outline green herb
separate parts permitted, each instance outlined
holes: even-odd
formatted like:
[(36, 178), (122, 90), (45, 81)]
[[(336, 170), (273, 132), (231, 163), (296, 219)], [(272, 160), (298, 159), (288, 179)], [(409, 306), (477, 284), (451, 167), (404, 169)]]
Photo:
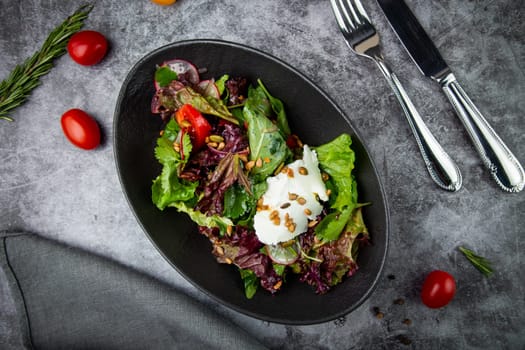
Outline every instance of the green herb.
[(237, 184), (234, 184), (227, 189), (224, 195), (224, 210), (223, 215), (230, 218), (235, 219), (241, 218), (245, 214), (250, 210), (249, 204), (253, 201), (250, 201), (250, 196), (246, 190), (241, 186)]
[(463, 247), (459, 247), (459, 249), (470, 262), (482, 273), (487, 277), (491, 275), (493, 273), (493, 269), (490, 265), (490, 261), (476, 254), (472, 251), (468, 249)]
[(33, 89), (40, 85), (40, 78), (51, 70), (54, 60), (66, 53), (67, 44), (71, 36), (82, 28), (84, 22), (94, 5), (84, 5), (79, 8), (61, 24), (52, 31), (47, 38), (41, 48), (22, 64), (16, 66), (15, 68), (5, 80), (0, 83), (0, 119), (14, 121), (9, 116), (9, 112), (24, 103)]
[(178, 77), (177, 73), (172, 70), (168, 67), (167, 66), (158, 67), (155, 73), (155, 81), (158, 83), (160, 87), (164, 87), (169, 85), (172, 81), (177, 79)]

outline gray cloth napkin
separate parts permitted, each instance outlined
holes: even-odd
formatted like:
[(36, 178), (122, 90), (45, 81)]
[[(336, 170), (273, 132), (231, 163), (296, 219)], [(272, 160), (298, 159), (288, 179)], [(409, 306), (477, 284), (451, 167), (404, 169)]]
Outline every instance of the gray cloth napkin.
[(12, 296), (16, 304), (18, 324), (13, 328), (18, 328), (22, 338), (22, 345), (28, 348), (49, 349), (244, 349), (263, 349), (262, 345), (241, 329), (194, 299), (159, 281), (101, 257), (31, 234), (11, 234), (1, 235), (0, 266), (3, 270)]

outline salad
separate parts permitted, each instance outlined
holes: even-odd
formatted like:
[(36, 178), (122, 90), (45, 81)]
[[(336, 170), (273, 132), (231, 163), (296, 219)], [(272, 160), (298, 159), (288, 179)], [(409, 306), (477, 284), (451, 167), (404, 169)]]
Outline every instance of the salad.
[(356, 261), (359, 248), (369, 242), (369, 235), (362, 216), (362, 204), (358, 204), (356, 182), (352, 174), (355, 156), (351, 148), (351, 137), (344, 133), (326, 144), (318, 145), (306, 145), (290, 130), (283, 102), (269, 92), (261, 80), (252, 83), (243, 77), (231, 77), (226, 74), (211, 80), (201, 80), (201, 72), (191, 63), (178, 58), (157, 66), (154, 82), (156, 91), (152, 101), (152, 112), (161, 116), (165, 123), (156, 143), (155, 156), (162, 166), (162, 171), (152, 183), (152, 201), (161, 211), (170, 206), (186, 214), (198, 225), (198, 231), (210, 240), (212, 253), (219, 263), (230, 264), (237, 268), (244, 283), (246, 297), (252, 298), (259, 287), (273, 294), (279, 291), (296, 274), (299, 280), (312, 286), (319, 295), (325, 293), (348, 276), (352, 276), (358, 268)]

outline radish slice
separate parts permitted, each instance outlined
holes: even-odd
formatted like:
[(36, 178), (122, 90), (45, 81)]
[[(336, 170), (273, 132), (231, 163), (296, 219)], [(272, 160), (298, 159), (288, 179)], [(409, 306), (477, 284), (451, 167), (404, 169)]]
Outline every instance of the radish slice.
[(296, 241), (294, 244), (284, 247), (280, 244), (270, 245), (265, 246), (266, 251), (271, 260), (279, 264), (285, 265), (289, 265), (295, 262), (299, 258), (300, 254), (300, 249), (299, 245)]
[(197, 85), (200, 81), (198, 69), (191, 63), (187, 61), (180, 59), (175, 59), (173, 60), (167, 61), (162, 64), (162, 67), (166, 65), (172, 70), (180, 76), (184, 76), (187, 81), (193, 85)]
[(203, 95), (204, 96), (209, 96), (213, 97), (217, 99), (220, 99), (220, 94), (218, 89), (213, 79), (209, 79), (211, 80), (204, 80), (198, 83), (197, 87), (197, 91)]

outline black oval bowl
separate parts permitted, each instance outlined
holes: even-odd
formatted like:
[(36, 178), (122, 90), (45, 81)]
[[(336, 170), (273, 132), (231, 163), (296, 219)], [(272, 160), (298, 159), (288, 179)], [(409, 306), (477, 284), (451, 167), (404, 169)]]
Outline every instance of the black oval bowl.
[[(191, 283), (218, 301), (240, 312), (263, 320), (288, 324), (310, 324), (328, 321), (345, 315), (361, 304), (374, 290), (382, 270), (387, 252), (389, 228), (388, 208), (381, 182), (364, 144), (348, 118), (322, 90), (300, 72), (276, 58), (255, 49), (229, 42), (214, 40), (191, 40), (174, 43), (160, 48), (146, 55), (131, 69), (120, 91), (114, 117), (114, 149), (117, 169), (122, 187), (133, 212), (147, 235), (165, 258)], [(259, 77), (272, 94), (284, 101), (291, 129), (306, 143), (314, 146), (322, 144), (345, 132), (352, 136), (356, 160), (355, 175), (358, 182), (359, 201), (373, 203), (364, 209), (364, 218), (371, 235), (372, 244), (361, 250), (358, 260), (359, 271), (324, 295), (317, 295), (311, 287), (291, 277), (275, 296), (260, 288), (252, 300), (246, 298), (238, 270), (233, 266), (217, 263), (211, 253), (211, 244), (206, 238), (198, 233), (196, 225), (184, 214), (178, 213), (175, 209), (157, 210), (151, 199), (151, 182), (160, 172), (161, 168), (154, 156), (154, 149), (161, 125), (160, 117), (150, 113), (151, 100), (154, 93), (153, 79), (156, 65), (173, 58), (181, 58), (208, 69), (203, 78), (218, 77), (226, 73), (232, 76), (245, 76), (253, 82)]]

